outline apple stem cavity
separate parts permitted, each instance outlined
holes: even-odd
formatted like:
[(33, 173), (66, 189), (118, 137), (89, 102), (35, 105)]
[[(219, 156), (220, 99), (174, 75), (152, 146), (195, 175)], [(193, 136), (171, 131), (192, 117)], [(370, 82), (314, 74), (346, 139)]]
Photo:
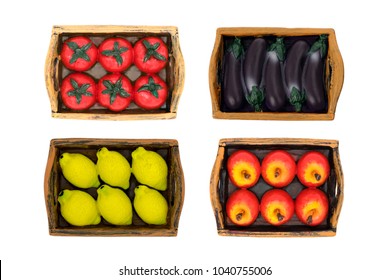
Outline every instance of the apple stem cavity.
[(281, 174), (281, 169), (280, 168), (276, 168), (275, 171), (274, 175), (276, 179), (278, 176), (279, 178), (280, 172)]
[(243, 170), (242, 173), (243, 177), (247, 180), (248, 180), (252, 177), (251, 176), (246, 170)]
[(277, 216), (277, 218), (279, 222), (283, 221), (284, 217), (285, 216), (281, 214), (279, 209), (276, 209), (275, 212)]
[(313, 215), (314, 215), (316, 211), (317, 210), (313, 209), (308, 213), (311, 214), (307, 217), (306, 222), (308, 225), (311, 225), (313, 221)]
[(318, 182), (319, 181), (321, 180), (321, 175), (317, 173), (315, 173), (314, 176)]
[(239, 221), (241, 220), (244, 214), (244, 211), (243, 210), (241, 211), (240, 212), (236, 214), (236, 220)]

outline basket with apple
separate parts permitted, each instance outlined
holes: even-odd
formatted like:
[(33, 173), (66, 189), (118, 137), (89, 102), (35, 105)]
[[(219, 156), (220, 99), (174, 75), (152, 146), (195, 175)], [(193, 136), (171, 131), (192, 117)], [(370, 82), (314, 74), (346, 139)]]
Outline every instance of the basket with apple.
[(179, 100), (184, 84), (184, 62), (180, 47), (177, 27), (165, 26), (99, 26), (54, 26), (45, 65), (45, 79), (51, 107), (52, 117), (58, 118), (87, 119), (131, 120), (136, 119), (175, 119)]
[(343, 188), (343, 177), (338, 149), (338, 141), (334, 140), (303, 139), (287, 138), (236, 138), (234, 139), (220, 139), (218, 153), (211, 176), (210, 191), (210, 196), (216, 220), (218, 233), (222, 235), (245, 236), (335, 236), (344, 193)]

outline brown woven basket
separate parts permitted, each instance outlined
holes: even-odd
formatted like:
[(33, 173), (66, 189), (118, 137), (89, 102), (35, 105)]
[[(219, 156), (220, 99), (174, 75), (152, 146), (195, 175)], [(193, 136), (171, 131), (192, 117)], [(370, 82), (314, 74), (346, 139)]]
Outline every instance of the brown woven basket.
[[(45, 175), (44, 186), (44, 191), (50, 235), (104, 236), (177, 236), (179, 221), (184, 199), (184, 177), (180, 160), (178, 144), (177, 140), (161, 139), (152, 139), (148, 140), (134, 139), (102, 139), (66, 138), (64, 139), (55, 139), (51, 140)], [(65, 180), (58, 162), (60, 155), (64, 152), (82, 153), (96, 163), (96, 151), (103, 146), (111, 150), (115, 150), (119, 152), (129, 160), (132, 151), (141, 145), (146, 149), (158, 152), (166, 161), (168, 165), (168, 186), (166, 191), (161, 192), (168, 202), (168, 216), (166, 225), (149, 225), (145, 223), (133, 212), (133, 221), (132, 225), (126, 226), (113, 226), (102, 220), (97, 226), (87, 226), (79, 227), (68, 224), (61, 216), (59, 206), (57, 199), (59, 193), (64, 189), (78, 189)], [(130, 179), (130, 187), (126, 192), (132, 201), (134, 197), (134, 189), (138, 184), (133, 174)], [(96, 199), (96, 187), (85, 190), (89, 193)]]
[[(211, 176), (210, 191), (211, 202), (216, 221), (218, 234), (224, 236), (244, 236), (267, 237), (294, 237), (317, 236), (334, 236), (336, 233), (337, 225), (342, 205), (344, 194), (343, 174), (342, 172), (338, 148), (338, 141), (333, 140), (281, 138), (236, 138), (232, 139), (220, 139), (217, 155)], [(296, 159), (300, 157), (303, 153), (309, 150), (319, 151), (326, 155), (329, 161), (331, 170), (330, 175), (325, 184), (320, 188), (327, 194), (329, 201), (329, 208), (327, 220), (318, 226), (313, 227), (307, 226), (300, 222), (294, 213), (292, 220), (281, 226), (273, 226), (269, 224), (259, 215), (256, 220), (252, 225), (244, 227), (240, 227), (233, 224), (228, 218), (226, 214), (225, 206), (228, 196), (237, 188), (230, 182), (227, 172), (226, 162), (229, 155), (237, 149), (247, 149), (254, 153), (261, 161), (265, 154), (272, 150), (279, 149), (287, 150)], [(259, 181), (255, 186), (249, 189), (254, 192), (259, 199), (270, 188), (261, 177)], [(304, 188), (299, 182), (297, 178), (294, 178), (293, 182), (284, 188), (294, 199), (300, 191)]]
[[(82, 119), (115, 120), (160, 119), (171, 119), (176, 117), (178, 104), (184, 85), (184, 62), (179, 43), (178, 27), (164, 26), (53, 26), (50, 44), (46, 59), (45, 70), (45, 78), (47, 90), (51, 106), (52, 117), (57, 118)], [(106, 38), (116, 36), (124, 37), (133, 43), (139, 39), (148, 36), (155, 36), (160, 38), (167, 43), (169, 60), (165, 69), (158, 73), (161, 78), (167, 83), (169, 93), (167, 101), (160, 109), (148, 110), (144, 110), (138, 107), (133, 103), (123, 111), (119, 112), (114, 112), (102, 107), (97, 104), (85, 111), (79, 112), (67, 108), (62, 104), (60, 96), (60, 87), (62, 80), (69, 72), (63, 65), (61, 61), (60, 54), (63, 42), (67, 37), (80, 35), (87, 36), (92, 40), (99, 43)], [(96, 63), (94, 67), (86, 72), (96, 80), (106, 74), (105, 70)], [(131, 66), (124, 74), (133, 82), (140, 74), (135, 66)]]

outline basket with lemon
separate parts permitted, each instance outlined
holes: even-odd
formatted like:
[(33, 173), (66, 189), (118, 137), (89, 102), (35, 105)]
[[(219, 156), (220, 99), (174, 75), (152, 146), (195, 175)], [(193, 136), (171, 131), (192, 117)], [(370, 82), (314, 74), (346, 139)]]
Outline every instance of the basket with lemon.
[(66, 139), (53, 139), (51, 143), (45, 176), (45, 195), (49, 224), (49, 234), (54, 235), (76, 235), (133, 236), (141, 235), (150, 236), (176, 236), (184, 197), (184, 178), (181, 166), (177, 140), (162, 139), (149, 140), (109, 139), (82, 139), (68, 138)]

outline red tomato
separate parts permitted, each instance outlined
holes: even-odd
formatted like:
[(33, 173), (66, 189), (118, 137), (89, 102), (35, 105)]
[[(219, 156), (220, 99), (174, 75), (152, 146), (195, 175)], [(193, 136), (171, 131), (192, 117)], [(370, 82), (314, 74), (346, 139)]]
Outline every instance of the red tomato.
[(62, 80), (60, 92), (62, 100), (65, 106), (71, 109), (76, 110), (84, 110), (89, 108), (95, 104), (96, 100), (96, 84), (92, 77), (82, 73), (72, 73)]
[(168, 91), (166, 83), (157, 75), (145, 75), (138, 78), (135, 83), (135, 89), (134, 100), (137, 105), (142, 108), (148, 110), (157, 109), (161, 107), (166, 101), (168, 95)]
[(63, 43), (61, 52), (60, 56), (61, 60), (65, 67), (71, 70), (78, 71), (85, 71), (89, 69), (96, 63), (98, 50), (91, 40), (89, 38), (82, 36), (78, 36), (76, 37), (72, 37), (68, 39)]
[(156, 37), (146, 37), (136, 42), (134, 46), (134, 62), (138, 69), (143, 72), (150, 74), (156, 73), (162, 70), (165, 66), (168, 61), (168, 49), (165, 43), (160, 38)]
[(130, 80), (125, 76), (119, 73), (115, 73), (106, 75), (99, 80), (98, 85), (97, 96), (97, 100), (99, 104), (113, 111), (119, 112), (125, 109), (129, 106), (133, 99), (132, 90), (133, 88)]
[(129, 68), (133, 61), (133, 48), (130, 42), (122, 38), (108, 38), (101, 43), (99, 47), (99, 53), (98, 60), (101, 65), (105, 69), (110, 72), (121, 72)]

